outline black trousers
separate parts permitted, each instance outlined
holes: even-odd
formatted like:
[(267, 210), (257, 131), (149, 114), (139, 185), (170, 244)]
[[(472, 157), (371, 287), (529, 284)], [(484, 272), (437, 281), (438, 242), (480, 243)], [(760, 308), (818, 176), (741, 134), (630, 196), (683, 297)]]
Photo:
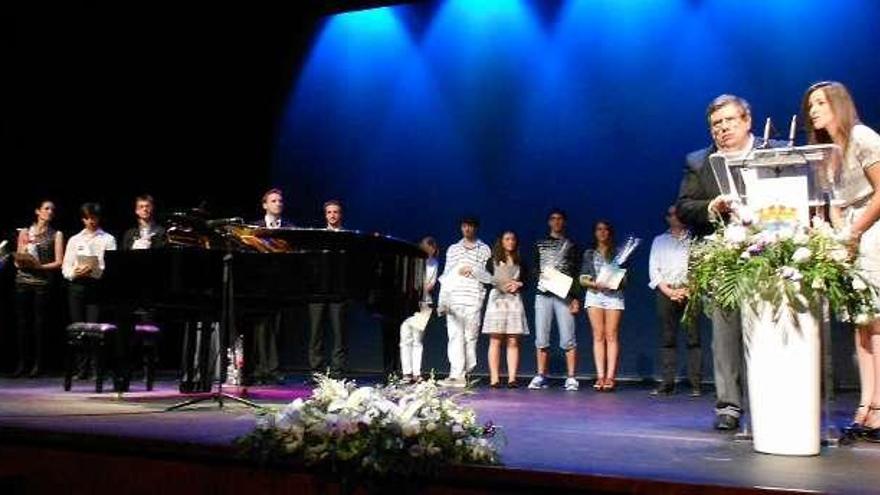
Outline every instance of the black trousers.
[(71, 281), (68, 286), (68, 297), (70, 322), (88, 322), (92, 323), (99, 322), (100, 312), (99, 304), (100, 296), (100, 286), (98, 280), (87, 278)]
[[(685, 309), (686, 302), (679, 303), (675, 302), (658, 290), (657, 295), (657, 313), (661, 324), (660, 347), (660, 358), (662, 382), (666, 385), (673, 385), (676, 379), (677, 371), (676, 361), (677, 351), (677, 339), (679, 326)], [(695, 325), (686, 329), (687, 368), (688, 380), (692, 386), (698, 386), (701, 381), (701, 347), (699, 327)]]
[(332, 373), (339, 374), (344, 374), (347, 369), (347, 357), (348, 353), (346, 320), (348, 303), (346, 301), (338, 302), (314, 303), (309, 304), (310, 326), (309, 355), (309, 365), (314, 372), (325, 373), (327, 369), (324, 346), (323, 314), (328, 313), (333, 333), (334, 340), (330, 368)]
[(278, 341), (281, 324), (282, 311), (272, 313), (246, 314), (239, 318), (238, 328), (243, 331), (245, 356), (244, 363), (244, 374), (246, 380), (274, 377), (279, 371)]
[(25, 372), (29, 368), (34, 371), (38, 371), (43, 365), (44, 340), (46, 335), (46, 327), (51, 295), (51, 287), (47, 285), (37, 285), (17, 283), (15, 288), (17, 320), (17, 373)]

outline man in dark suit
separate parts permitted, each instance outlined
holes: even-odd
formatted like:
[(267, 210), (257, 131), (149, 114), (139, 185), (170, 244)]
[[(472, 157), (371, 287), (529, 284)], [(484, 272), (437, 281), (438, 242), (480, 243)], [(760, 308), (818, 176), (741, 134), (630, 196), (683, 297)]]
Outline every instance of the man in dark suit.
[[(282, 381), (279, 371), (278, 346), (278, 337), (281, 326), (282, 312), (276, 311), (272, 313), (251, 315), (248, 326), (253, 329), (251, 335), (246, 336), (246, 354), (244, 369), (244, 382), (254, 382), (269, 384), (278, 383)], [(251, 222), (251, 224), (270, 229), (295, 227), (292, 223), (283, 218), (284, 200), (282, 190), (273, 188), (265, 192), (262, 197), (263, 218)]]
[[(743, 157), (756, 147), (767, 146), (774, 147), (784, 144), (776, 142), (762, 142), (751, 133), (752, 121), (750, 107), (747, 101), (737, 96), (726, 94), (717, 97), (708, 106), (706, 113), (713, 144), (706, 148), (689, 153), (676, 207), (680, 219), (691, 227), (697, 236), (711, 234), (715, 221), (727, 221), (735, 213), (732, 198), (722, 195), (709, 163), (709, 156), (717, 152), (723, 153), (729, 157)], [(714, 308), (712, 316), (713, 340), (712, 344), (715, 382), (717, 395), (715, 429), (728, 431), (737, 429), (742, 411), (742, 332), (739, 312), (727, 313)]]
[[(347, 333), (346, 320), (348, 303), (345, 299), (336, 301), (316, 302), (309, 304), (310, 325), (309, 358), (310, 367), (314, 373), (326, 373), (326, 361), (324, 353), (324, 340), (323, 315), (327, 312), (331, 323), (334, 339), (330, 368), (331, 376), (340, 377), (345, 373), (347, 366)], [(343, 230), (343, 212), (341, 203), (337, 200), (328, 200), (323, 206), (325, 225), (325, 229), (329, 231), (338, 231)]]
[[(124, 232), (121, 249), (126, 251), (131, 250), (144, 250), (161, 248), (166, 245), (166, 230), (162, 225), (155, 223), (155, 202), (153, 197), (147, 193), (136, 197), (134, 203), (134, 212), (138, 224)], [(117, 379), (115, 386), (117, 390), (127, 391), (129, 386), (131, 367), (131, 333), (136, 323), (155, 323), (157, 318), (156, 311), (152, 308), (141, 307), (136, 309), (133, 315), (120, 315), (121, 330), (116, 341)], [(144, 355), (144, 364), (150, 358)]]
[(137, 225), (124, 232), (122, 250), (130, 250), (160, 248), (165, 245), (165, 228), (155, 222), (154, 215), (155, 206), (153, 197), (147, 193), (136, 197), (134, 210), (137, 221)]

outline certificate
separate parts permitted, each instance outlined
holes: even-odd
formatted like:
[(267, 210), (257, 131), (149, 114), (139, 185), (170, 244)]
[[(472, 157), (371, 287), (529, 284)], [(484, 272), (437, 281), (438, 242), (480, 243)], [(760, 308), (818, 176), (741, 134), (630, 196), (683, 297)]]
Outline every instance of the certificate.
[(543, 267), (540, 276), (538, 283), (538, 289), (549, 292), (563, 299), (567, 298), (569, 292), (573, 281), (573, 278), (552, 267)]

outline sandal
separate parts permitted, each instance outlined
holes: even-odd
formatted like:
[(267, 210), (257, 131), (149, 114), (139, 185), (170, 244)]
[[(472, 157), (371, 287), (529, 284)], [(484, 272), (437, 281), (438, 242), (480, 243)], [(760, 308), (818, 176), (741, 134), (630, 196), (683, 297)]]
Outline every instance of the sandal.
[(868, 408), (868, 412), (865, 419), (865, 422), (862, 427), (862, 432), (861, 436), (866, 440), (873, 443), (880, 443), (880, 426), (871, 427), (867, 426), (868, 421), (868, 416), (877, 411), (880, 411), (880, 405), (875, 404), (871, 404)]
[(616, 383), (615, 378), (606, 378), (604, 383), (602, 387), (602, 391), (608, 392), (612, 392), (614, 391), (616, 387)]
[(864, 423), (868, 412), (860, 414), (860, 410), (869, 408), (864, 404), (859, 404), (856, 409), (856, 412), (851, 423), (842, 429), (842, 433), (846, 436), (851, 437), (856, 437), (861, 435), (865, 429)]
[(601, 391), (603, 389), (605, 382), (605, 378), (600, 376), (601, 377), (597, 377), (595, 382), (593, 386), (593, 389), (597, 391)]

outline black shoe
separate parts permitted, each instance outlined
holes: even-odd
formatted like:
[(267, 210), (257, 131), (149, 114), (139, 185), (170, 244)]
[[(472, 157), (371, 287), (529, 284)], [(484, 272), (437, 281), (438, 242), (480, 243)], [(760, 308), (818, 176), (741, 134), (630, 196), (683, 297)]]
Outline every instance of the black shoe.
[(36, 378), (40, 376), (41, 374), (41, 368), (37, 365), (35, 365), (30, 371), (28, 374), (29, 379), (30, 378)]
[(721, 414), (716, 417), (714, 425), (714, 429), (722, 431), (730, 431), (738, 429), (739, 425), (739, 418), (726, 414)]
[(860, 438), (873, 443), (880, 443), (880, 428), (870, 428), (862, 427)]
[(495, 383), (490, 383), (489, 387), (493, 389), (498, 389), (502, 388), (502, 386), (500, 382), (493, 382)]
[(514, 380), (515, 381), (509, 381), (507, 384), (507, 388), (510, 389), (515, 389), (519, 388), (519, 384), (518, 382)]
[(655, 388), (650, 393), (651, 396), (666, 396), (675, 394), (675, 388), (673, 384), (664, 383)]
[(12, 378), (17, 378), (22, 377), (25, 373), (25, 368), (23, 364), (18, 365), (15, 370), (12, 374)]

